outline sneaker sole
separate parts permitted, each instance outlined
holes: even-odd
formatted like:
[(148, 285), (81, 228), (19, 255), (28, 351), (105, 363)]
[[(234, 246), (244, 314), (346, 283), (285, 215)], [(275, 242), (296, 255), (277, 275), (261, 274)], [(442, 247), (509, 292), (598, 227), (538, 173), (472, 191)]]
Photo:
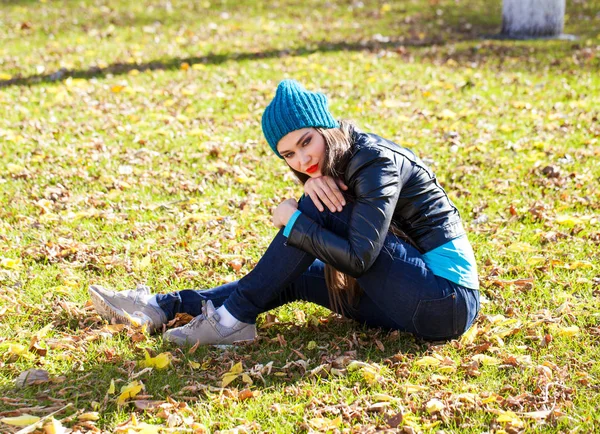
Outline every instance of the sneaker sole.
[[(92, 300), (92, 302), (98, 313), (101, 317), (109, 321), (115, 318), (121, 323), (136, 327), (140, 327), (143, 325), (133, 321), (132, 318), (122, 309), (118, 308), (109, 302), (99, 293), (97, 291), (94, 286), (90, 286), (88, 291)], [(147, 326), (149, 333), (153, 331), (149, 323)]]
[[(240, 344), (244, 344), (254, 342), (257, 338), (257, 336), (250, 339), (242, 339), (231, 342), (222, 342), (210, 344), (205, 344), (209, 346), (221, 347), (234, 346)], [(182, 346), (187, 346), (187, 345), (191, 346), (196, 345), (197, 341), (193, 341), (187, 338), (182, 342), (177, 339), (173, 340), (169, 339), (168, 334), (167, 336), (163, 335), (163, 339), (171, 344)]]

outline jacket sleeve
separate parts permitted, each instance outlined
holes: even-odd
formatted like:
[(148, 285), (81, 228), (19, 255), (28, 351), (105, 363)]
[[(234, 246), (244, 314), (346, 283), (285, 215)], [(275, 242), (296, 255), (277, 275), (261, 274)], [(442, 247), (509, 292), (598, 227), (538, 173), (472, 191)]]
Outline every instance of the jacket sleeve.
[(339, 271), (354, 277), (359, 277), (371, 267), (380, 253), (388, 231), (401, 189), (401, 182), (396, 162), (382, 151), (375, 148), (361, 148), (351, 159), (346, 171), (346, 179), (349, 191), (354, 193), (355, 201), (350, 218), (347, 238), (341, 237), (321, 226), (304, 213), (298, 216), (289, 234), (287, 244), (301, 249), (312, 254)]

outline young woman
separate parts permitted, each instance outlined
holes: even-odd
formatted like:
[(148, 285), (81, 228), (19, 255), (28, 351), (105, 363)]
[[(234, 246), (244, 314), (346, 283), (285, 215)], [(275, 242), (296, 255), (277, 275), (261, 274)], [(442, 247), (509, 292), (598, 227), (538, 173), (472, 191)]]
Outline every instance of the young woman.
[(273, 212), (273, 222), (280, 230), (254, 269), (242, 279), (205, 291), (188, 290), (152, 295), (146, 286), (118, 293), (99, 286), (90, 286), (90, 294), (97, 311), (105, 318), (147, 327), (151, 331), (157, 331), (178, 312), (185, 312), (196, 317), (187, 325), (165, 331), (164, 339), (179, 344), (219, 344), (253, 340), (256, 335), (255, 320), (259, 314), (291, 301), (302, 300), (316, 303), (366, 325), (409, 332), (426, 339), (441, 340), (457, 337), (470, 327), (479, 311), (478, 280), (474, 255), (457, 210), (430, 170), (412, 152), (376, 135), (364, 133), (346, 121), (339, 122), (330, 114), (325, 95), (308, 91), (295, 81), (286, 79), (279, 84), (275, 96), (262, 115), (262, 127), (266, 140), (276, 155), (284, 160), (304, 186), (304, 194), (299, 203), (292, 199), (285, 200)]

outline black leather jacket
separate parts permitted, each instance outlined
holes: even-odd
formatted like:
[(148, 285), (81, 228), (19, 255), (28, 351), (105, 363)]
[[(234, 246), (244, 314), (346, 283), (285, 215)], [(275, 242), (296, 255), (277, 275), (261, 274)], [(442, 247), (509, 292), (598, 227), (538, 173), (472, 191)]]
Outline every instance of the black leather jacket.
[(311, 218), (302, 214), (297, 218), (288, 237), (287, 244), (308, 252), (342, 272), (354, 277), (359, 277), (373, 265), (383, 246), (391, 221), (406, 233), (420, 251), (425, 253), (465, 233), (459, 213), (431, 171), (413, 152), (379, 136), (354, 130), (352, 152), (345, 173), (345, 181), (353, 195), (354, 206), (349, 223), (348, 238), (341, 237), (314, 222)]

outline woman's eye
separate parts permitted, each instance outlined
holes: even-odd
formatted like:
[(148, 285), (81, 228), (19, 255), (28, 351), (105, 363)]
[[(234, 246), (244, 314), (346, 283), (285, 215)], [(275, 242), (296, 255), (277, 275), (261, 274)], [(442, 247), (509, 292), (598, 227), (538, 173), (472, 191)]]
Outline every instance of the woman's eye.
[(293, 157), (293, 153), (289, 153), (291, 154), (287, 154), (283, 157), (286, 159), (290, 159), (289, 158)]
[(303, 146), (307, 146), (310, 142), (312, 138), (313, 137), (308, 137), (303, 144)]

